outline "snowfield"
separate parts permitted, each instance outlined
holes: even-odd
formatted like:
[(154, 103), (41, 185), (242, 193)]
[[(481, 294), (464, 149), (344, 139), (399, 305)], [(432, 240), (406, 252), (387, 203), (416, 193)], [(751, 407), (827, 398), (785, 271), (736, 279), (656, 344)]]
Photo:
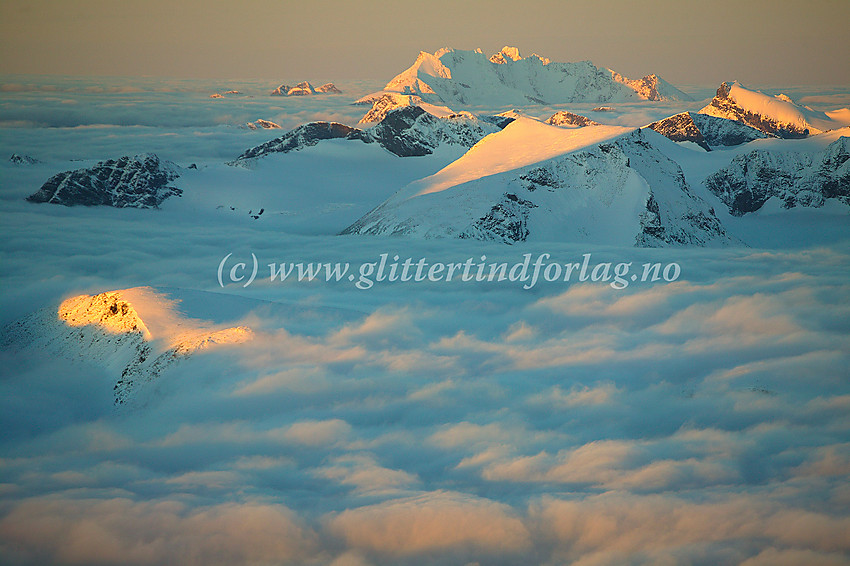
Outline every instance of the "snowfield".
[[(81, 564), (330, 565), (521, 564), (846, 564), (850, 559), (850, 381), (850, 232), (846, 111), (850, 89), (728, 90), (741, 109), (789, 124), (798, 122), (787, 108), (800, 108), (810, 135), (801, 139), (751, 136), (739, 146), (672, 141), (684, 126), (711, 124), (708, 140), (742, 129), (699, 119), (668, 121), (667, 137), (643, 126), (710, 106), (718, 85), (683, 89), (693, 101), (606, 97), (610, 112), (592, 112), (601, 102), (473, 100), (462, 107), (427, 99), (424, 78), (488, 67), (544, 68), (544, 62), (503, 49), (495, 60), (469, 52), (424, 57), (416, 72), (424, 114), (391, 97), (362, 125), (371, 106), (351, 103), (381, 90), (383, 81), (335, 82), (341, 95), (271, 96), (279, 82), (112, 79), (0, 76), (0, 564)], [(629, 265), (623, 288), (601, 279), (540, 280), (533, 288), (511, 280), (376, 281), (367, 291), (355, 285), (357, 270), (384, 257), (446, 263), (521, 263), (527, 253), (556, 264)], [(28, 202), (52, 176), (71, 170), (80, 188), (91, 180), (145, 205), (145, 186), (109, 160), (152, 154), (168, 166), (168, 186), (180, 189), (148, 208)], [(302, 280), (269, 277), (283, 264), (350, 263), (352, 278)], [(275, 143), (300, 125), (331, 121), (376, 136), (368, 139), (291, 137)], [(600, 123), (578, 128), (544, 123), (560, 110)], [(381, 131), (432, 152), (400, 158)], [(278, 146), (246, 167), (227, 165), (248, 149)], [(645, 265), (674, 266), (676, 277), (640, 280)], [(242, 127), (259, 119), (282, 125), (280, 129)]]

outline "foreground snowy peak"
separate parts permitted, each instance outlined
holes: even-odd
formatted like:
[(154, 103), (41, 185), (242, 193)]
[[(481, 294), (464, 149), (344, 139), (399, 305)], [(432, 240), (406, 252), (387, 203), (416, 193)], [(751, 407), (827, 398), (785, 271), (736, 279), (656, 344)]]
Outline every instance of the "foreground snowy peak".
[(199, 351), (221, 345), (241, 343), (251, 339), (253, 333), (249, 327), (219, 327), (205, 321), (185, 318), (176, 309), (177, 303), (152, 288), (143, 287), (72, 297), (55, 306), (39, 310), (4, 329), (2, 340), (4, 345), (34, 347), (50, 355), (73, 360), (83, 359), (103, 367), (115, 376), (114, 392), (116, 404), (123, 404), (131, 398), (138, 386), (156, 379), (166, 369)]
[(83, 205), (88, 206), (100, 205), (121, 208), (157, 208), (168, 196), (181, 196), (182, 190), (168, 185), (180, 176), (179, 169), (174, 163), (160, 160), (156, 154), (141, 154), (133, 157), (125, 156), (115, 160), (108, 160), (97, 163), (94, 167), (63, 172), (53, 176), (35, 193), (26, 199), (31, 202), (60, 204), (67, 206)]
[(687, 96), (653, 74), (638, 80), (630, 80), (610, 70), (598, 68), (589, 62), (558, 63), (537, 55), (522, 58), (517, 48), (505, 47), (498, 53), (487, 59), (481, 50), (467, 51), (445, 48), (433, 53), (421, 52), (413, 65), (392, 79), (385, 87), (384, 91), (370, 95), (360, 100), (371, 100), (387, 92), (419, 96), (426, 102), (451, 106), (523, 104), (529, 103), (600, 102), (618, 102), (634, 100), (687, 100)]
[(700, 146), (707, 151), (711, 151), (712, 147), (725, 146), (733, 146), (772, 136), (738, 121), (692, 112), (684, 112), (649, 124), (647, 127), (675, 142), (693, 142)]
[(657, 150), (640, 130), (607, 126), (565, 129), (518, 117), (501, 132), (485, 138), (456, 161), (434, 175), (407, 186), (345, 230), (344, 234), (398, 235), (425, 238), (455, 237), (511, 243), (527, 240), (581, 242), (648, 247), (695, 245), (700, 246), (720, 246), (734, 243), (707, 204), (690, 190), (678, 165)]
[(770, 96), (759, 91), (748, 90), (736, 81), (732, 83), (723, 82), (717, 90), (716, 95), (709, 104), (700, 110), (699, 114), (739, 121), (765, 133), (788, 139), (801, 138), (821, 133), (841, 126), (824, 113), (815, 111), (795, 103), (785, 95)]
[[(718, 171), (706, 178), (704, 185), (727, 205), (732, 216), (741, 216), (762, 209), (772, 198), (785, 209), (800, 207), (821, 208), (831, 199), (850, 206), (850, 137), (841, 136), (821, 151), (784, 151), (780, 149), (760, 149), (735, 157), (729, 166)], [(848, 134), (850, 134), (850, 128), (845, 128)]]

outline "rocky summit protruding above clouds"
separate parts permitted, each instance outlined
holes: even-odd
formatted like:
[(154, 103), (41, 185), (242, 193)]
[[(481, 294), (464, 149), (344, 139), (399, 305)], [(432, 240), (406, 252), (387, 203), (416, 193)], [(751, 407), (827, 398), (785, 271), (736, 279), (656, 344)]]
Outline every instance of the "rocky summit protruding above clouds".
[(735, 120), (768, 134), (787, 139), (802, 138), (838, 128), (844, 125), (835, 121), (825, 113), (815, 111), (808, 107), (796, 104), (791, 98), (783, 94), (773, 96), (745, 88), (736, 81), (732, 83), (725, 82), (721, 84), (711, 102), (699, 111), (700, 114)]
[(359, 139), (362, 131), (339, 123), (319, 121), (301, 125), (279, 137), (247, 150), (234, 160), (229, 162), (228, 165), (234, 165), (245, 166), (257, 159), (273, 154), (300, 150), (306, 147), (313, 146), (324, 140), (344, 138), (351, 139)]
[(774, 136), (751, 127), (739, 121), (691, 112), (684, 112), (649, 124), (647, 127), (676, 142), (691, 142), (695, 143), (707, 151), (711, 151), (712, 146), (735, 146), (758, 139), (762, 139)]
[(637, 80), (628, 79), (613, 71), (597, 67), (588, 61), (569, 63), (552, 62), (548, 59), (535, 54), (523, 58), (517, 48), (505, 47), (498, 53), (488, 58), (481, 50), (467, 51), (445, 48), (433, 53), (421, 52), (412, 66), (392, 79), (383, 90), (364, 97), (360, 101), (371, 101), (388, 92), (420, 96), (425, 102), (452, 106), (524, 104), (530, 103), (549, 104), (575, 102), (618, 102), (648, 100), (689, 100), (688, 96), (657, 76), (652, 74)]
[(29, 202), (59, 204), (67, 206), (83, 205), (88, 206), (110, 206), (118, 208), (157, 208), (168, 197), (182, 195), (181, 189), (168, 185), (180, 176), (179, 169), (175, 164), (167, 161), (161, 161), (156, 154), (141, 154), (133, 157), (125, 156), (115, 160), (108, 160), (97, 163), (94, 167), (63, 172), (59, 173), (48, 179), (37, 192), (27, 198)]
[(14, 153), (9, 157), (9, 162), (18, 165), (35, 165), (41, 162), (39, 160), (28, 155), (21, 155)]
[(309, 81), (304, 81), (294, 86), (283, 84), (279, 86), (271, 92), (271, 95), (280, 96), (305, 96), (323, 94), (341, 94), (342, 92), (332, 83), (327, 83), (315, 88)]
[(273, 140), (249, 149), (228, 164), (240, 166), (249, 166), (259, 158), (272, 154), (296, 151), (330, 139), (343, 139), (377, 144), (399, 157), (407, 157), (428, 155), (443, 144), (471, 147), (486, 135), (497, 131), (501, 128), (492, 121), (480, 119), (468, 113), (455, 114), (440, 118), (429, 113), (418, 106), (402, 106), (391, 110), (385, 114), (381, 121), (370, 128), (363, 130), (332, 122), (316, 122), (305, 124)]
[(760, 210), (771, 199), (777, 199), (782, 208), (807, 207), (823, 207), (830, 198), (850, 206), (850, 137), (840, 137), (821, 151), (813, 152), (758, 149), (735, 157), (729, 165), (706, 178), (704, 185), (727, 205), (732, 216), (740, 216)]
[(691, 191), (679, 166), (648, 142), (643, 131), (611, 126), (566, 129), (519, 117), (501, 131), (476, 144), (475, 149), (436, 174), (406, 186), (345, 230), (342, 234), (402, 235), (423, 238), (466, 238), (511, 243), (528, 240), (602, 243), (648, 247), (681, 246), (722, 246), (734, 243), (708, 204)]
[(566, 111), (558, 111), (545, 121), (546, 123), (557, 126), (575, 126), (579, 127), (596, 126), (601, 124), (586, 117)]
[(253, 130), (264, 129), (281, 129), (281, 126), (274, 122), (262, 119), (258, 119), (253, 122), (247, 122), (244, 126), (245, 128)]
[(420, 96), (412, 95), (405, 95), (394, 93), (386, 93), (373, 101), (370, 109), (359, 121), (360, 124), (367, 124), (381, 122), (390, 111), (407, 106), (420, 106), (423, 102)]
[(226, 327), (182, 316), (175, 307), (175, 302), (163, 293), (147, 286), (129, 289), (71, 297), (56, 306), (41, 309), (5, 327), (0, 334), (0, 345), (13, 349), (19, 347), (36, 348), (44, 354), (72, 361), (82, 359), (113, 372), (114, 383), (112, 387), (115, 405), (120, 405), (132, 400), (139, 388), (157, 379), (165, 371), (189, 357), (207, 349), (246, 342), (254, 336), (252, 330), (246, 326)]
[(408, 106), (388, 113), (382, 121), (366, 131), (369, 136), (387, 150), (402, 157), (429, 155), (442, 144), (455, 145), (470, 148), (487, 135), (499, 130), (498, 126), (487, 121), (481, 120), (468, 113), (455, 114), (440, 118), (416, 106)]

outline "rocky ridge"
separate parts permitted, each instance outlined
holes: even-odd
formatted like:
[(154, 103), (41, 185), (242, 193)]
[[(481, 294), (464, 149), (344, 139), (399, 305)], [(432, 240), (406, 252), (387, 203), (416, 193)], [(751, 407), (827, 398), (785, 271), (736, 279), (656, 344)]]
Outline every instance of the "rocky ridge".
[(179, 168), (173, 163), (160, 160), (157, 155), (148, 153), (137, 155), (133, 157), (125, 156), (115, 160), (108, 160), (97, 163), (94, 167), (58, 173), (47, 180), (37, 192), (27, 198), (29, 202), (60, 204), (66, 206), (110, 206), (118, 208), (157, 208), (166, 198), (182, 195), (182, 189), (168, 185), (180, 176)]

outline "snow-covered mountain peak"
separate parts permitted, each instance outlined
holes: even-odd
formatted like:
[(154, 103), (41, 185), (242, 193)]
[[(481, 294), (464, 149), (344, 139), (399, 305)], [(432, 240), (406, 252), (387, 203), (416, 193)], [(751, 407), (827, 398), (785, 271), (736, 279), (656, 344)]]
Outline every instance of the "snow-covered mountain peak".
[(526, 117), (518, 116), (501, 131), (482, 139), (460, 158), (435, 174), (408, 186), (408, 195), (404, 198), (439, 192), (474, 179), (515, 169), (550, 159), (559, 155), (569, 153), (586, 146), (600, 143), (633, 130), (634, 128), (614, 126), (602, 126), (593, 128), (567, 129), (557, 127)]
[(522, 59), (519, 49), (515, 47), (504, 46), (500, 51), (492, 55), (488, 60), (497, 64), (505, 64), (508, 60), (515, 61)]
[(408, 185), (346, 229), (343, 234), (403, 235), (424, 238), (463, 238), (498, 241), (509, 244), (525, 240), (583, 242), (654, 247), (691, 245), (722, 246), (733, 243), (710, 206), (691, 190), (680, 167), (652, 144), (669, 142), (649, 132), (612, 126), (566, 129), (519, 117), (499, 132), (486, 137), (457, 160), (434, 175)]
[(518, 48), (506, 46), (489, 58), (480, 50), (468, 51), (445, 48), (434, 53), (420, 52), (413, 65), (389, 81), (383, 91), (364, 97), (361, 101), (371, 101), (382, 93), (389, 92), (420, 95), (425, 102), (448, 105), (454, 108), (471, 105), (499, 105), (537, 103), (545, 104), (571, 102), (622, 102), (636, 100), (687, 100), (686, 95), (656, 75), (648, 75), (640, 79), (632, 80), (610, 70), (598, 68), (588, 61), (569, 63), (557, 63), (536, 54), (522, 58)]
[(196, 352), (220, 345), (244, 343), (253, 337), (253, 331), (245, 326), (226, 327), (203, 320), (186, 317), (179, 311), (179, 301), (150, 287), (140, 287), (89, 295), (79, 295), (65, 300), (57, 307), (45, 307), (3, 329), (3, 343), (11, 346), (22, 345), (38, 348), (50, 355), (73, 360), (83, 358), (104, 368), (115, 375), (115, 403), (121, 404), (129, 400), (139, 384), (154, 380), (166, 369)]
[(115, 291), (93, 295), (82, 295), (69, 298), (61, 303), (58, 310), (58, 317), (68, 325), (74, 327), (90, 325), (95, 325), (108, 332), (118, 334), (122, 333), (139, 332), (147, 340), (151, 339), (152, 335), (123, 291)]
[(701, 109), (698, 113), (739, 121), (763, 132), (786, 138), (800, 138), (821, 133), (841, 126), (824, 113), (815, 111), (797, 104), (789, 97), (783, 94), (773, 96), (749, 89), (735, 81), (721, 84), (710, 104)]
[(688, 100), (687, 96), (672, 85), (655, 74), (650, 74), (645, 76), (640, 79), (629, 79), (609, 68), (613, 81), (624, 84), (635, 91), (640, 98), (652, 101), (675, 100)]
[(71, 327), (92, 326), (109, 333), (117, 334), (139, 332), (146, 341), (156, 341), (162, 349), (175, 348), (181, 351), (190, 352), (214, 343), (240, 343), (250, 338), (252, 332), (248, 327), (218, 328), (208, 322), (183, 316), (178, 309), (178, 302), (150, 287), (139, 287), (91, 295), (82, 295), (70, 298), (62, 302), (58, 310), (58, 318)]
[(424, 102), (420, 96), (414, 95), (399, 94), (392, 92), (387, 92), (382, 94), (372, 102), (372, 108), (363, 116), (359, 122), (361, 124), (367, 124), (379, 122), (385, 118), (387, 114), (393, 110), (409, 106), (417, 106), (429, 113), (437, 117), (442, 118), (458, 114), (450, 108), (446, 106), (431, 104)]

